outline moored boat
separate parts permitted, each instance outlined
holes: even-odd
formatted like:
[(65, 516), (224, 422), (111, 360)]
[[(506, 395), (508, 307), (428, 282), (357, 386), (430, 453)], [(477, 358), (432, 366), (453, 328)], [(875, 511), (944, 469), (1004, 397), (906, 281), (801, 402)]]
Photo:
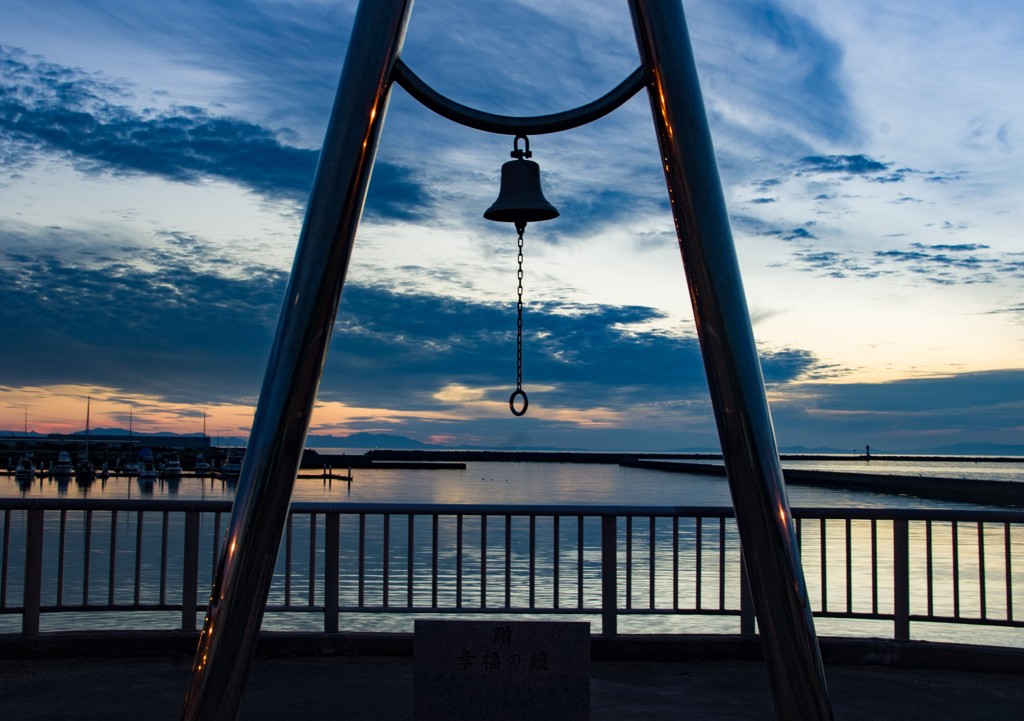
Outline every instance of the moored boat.
[(167, 460), (166, 460), (161, 471), (162, 477), (166, 479), (179, 479), (184, 475), (180, 461), (177, 457), (173, 457)]
[(76, 483), (83, 486), (88, 485), (95, 481), (96, 477), (96, 471), (94, 466), (89, 460), (87, 456), (83, 456), (75, 468), (74, 475)]
[(241, 454), (235, 453), (231, 453), (224, 462), (221, 468), (221, 474), (224, 479), (238, 479), (241, 473), (243, 458)]
[(60, 451), (56, 462), (52, 468), (51, 473), (54, 479), (60, 481), (66, 481), (71, 479), (75, 473), (75, 468), (72, 462), (70, 455), (67, 451)]
[(32, 453), (27, 451), (28, 424), (27, 419), (27, 405), (25, 408), (25, 423), (24, 430), (26, 447), (23, 448), (23, 452), (15, 468), (15, 478), (17, 483), (24, 488), (31, 485), (35, 479), (35, 467)]
[(138, 465), (138, 478), (141, 483), (151, 483), (157, 479), (159, 475), (152, 453), (148, 448), (141, 450)]
[[(121, 466), (121, 470), (125, 475), (132, 476), (138, 476), (142, 465), (140, 462), (130, 460)], [(133, 446), (133, 410), (129, 407), (129, 432), (128, 447), (130, 452)]]
[(35, 479), (35, 466), (31, 454), (25, 454), (21, 456), (15, 469), (15, 478), (18, 484), (22, 485), (31, 484)]
[(89, 458), (90, 416), (91, 400), (91, 396), (87, 396), (87, 406), (85, 432), (85, 451), (75, 468), (75, 481), (81, 486), (86, 486), (95, 481), (96, 475), (95, 469)]
[(206, 460), (202, 454), (198, 454), (196, 460), (194, 470), (196, 476), (208, 476), (212, 475), (213, 471), (212, 465)]

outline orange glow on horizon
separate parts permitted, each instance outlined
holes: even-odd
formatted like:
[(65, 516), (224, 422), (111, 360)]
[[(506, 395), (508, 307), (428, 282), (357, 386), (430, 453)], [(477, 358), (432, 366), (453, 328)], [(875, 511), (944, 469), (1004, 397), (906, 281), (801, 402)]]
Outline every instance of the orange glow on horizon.
[(169, 402), (154, 396), (125, 393), (116, 389), (79, 385), (57, 385), (42, 387), (0, 388), (0, 428), (16, 431), (23, 430), (25, 407), (28, 407), (28, 430), (37, 434), (81, 432), (86, 428), (86, 398), (91, 396), (90, 425), (91, 429), (117, 427), (139, 433), (172, 432), (202, 434), (204, 427), (204, 412), (207, 436), (248, 436), (253, 418), (252, 404), (195, 405)]
[[(87, 398), (91, 398), (90, 429), (118, 428), (140, 434), (171, 433), (200, 435), (204, 432), (216, 444), (219, 437), (249, 437), (255, 415), (255, 401), (214, 404), (191, 404), (168, 402), (156, 396), (126, 393), (117, 389), (83, 385), (56, 385), (18, 388), (0, 386), (0, 428), (18, 434), (24, 427), (27, 406), (28, 432), (38, 434), (81, 432), (85, 430)], [(507, 416), (506, 388), (448, 385), (434, 393), (433, 398), (448, 407), (437, 410), (409, 410), (389, 408), (350, 406), (337, 401), (317, 402), (314, 407), (309, 429), (309, 434), (343, 436), (359, 432), (402, 433), (403, 424), (414, 421), (468, 421)], [(545, 416), (550, 420), (578, 427), (601, 428), (614, 427), (622, 421), (624, 413), (607, 407), (580, 408), (545, 404)], [(429, 442), (446, 444), (458, 441), (452, 436), (437, 434)], [(534, 397), (556, 389), (550, 386), (536, 386), (528, 389)]]

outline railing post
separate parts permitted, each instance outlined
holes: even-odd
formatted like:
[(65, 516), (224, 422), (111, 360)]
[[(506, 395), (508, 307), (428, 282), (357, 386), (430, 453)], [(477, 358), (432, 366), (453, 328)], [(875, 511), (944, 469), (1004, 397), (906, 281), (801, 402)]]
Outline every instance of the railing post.
[(740, 559), (740, 621), (741, 625), (740, 629), (741, 635), (751, 637), (755, 635), (755, 611), (749, 582), (747, 576), (746, 563), (741, 550)]
[(329, 633), (337, 633), (339, 629), (339, 564), (340, 542), (340, 513), (327, 513), (325, 521), (325, 556), (324, 579), (324, 632)]
[(893, 520), (893, 565), (894, 587), (894, 640), (910, 640), (910, 590), (909, 567), (909, 522), (904, 519)]
[(191, 632), (196, 630), (197, 597), (198, 592), (199, 546), (199, 512), (189, 510), (185, 515), (185, 527), (183, 557), (182, 604), (181, 631)]
[(26, 542), (23, 599), (23, 609), (22, 634), (34, 634), (39, 632), (41, 599), (43, 528), (44, 511), (40, 509), (34, 509), (27, 512)]
[(602, 589), (602, 635), (617, 635), (617, 518), (613, 515), (602, 516), (601, 523), (601, 567)]

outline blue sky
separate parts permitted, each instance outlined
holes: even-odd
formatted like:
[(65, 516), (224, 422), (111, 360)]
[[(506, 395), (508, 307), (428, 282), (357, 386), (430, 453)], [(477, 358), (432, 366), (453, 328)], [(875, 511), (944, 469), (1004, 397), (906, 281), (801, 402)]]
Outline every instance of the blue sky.
[[(969, 442), (1024, 443), (1024, 90), (1024, 7), (1012, 2), (693, 1), (685, 5), (780, 446), (905, 449)], [(0, 310), (7, 351), (0, 360), (0, 427), (20, 429), (27, 408), (30, 427), (42, 432), (82, 428), (86, 396), (92, 396), (93, 425), (127, 425), (129, 409), (139, 430), (198, 431), (205, 412), (211, 436), (247, 433), (355, 10), (353, 1), (159, 3), (7, 0), (0, 11), (0, 243), (5, 271)], [(523, 381), (532, 404), (525, 418), (512, 418), (506, 404), (515, 381), (515, 236), (508, 225), (485, 222), (512, 139), (460, 127), (431, 113), (395, 87), (314, 418), (312, 433), (383, 432), (449, 444), (652, 449), (717, 447), (717, 440), (646, 96), (637, 96), (609, 117), (573, 131), (530, 138), (546, 193), (562, 217), (526, 229)], [(429, 84), (458, 102), (492, 112), (522, 115), (554, 112), (587, 103), (624, 79), (639, 64), (626, 2), (420, 0), (414, 8), (402, 58)]]

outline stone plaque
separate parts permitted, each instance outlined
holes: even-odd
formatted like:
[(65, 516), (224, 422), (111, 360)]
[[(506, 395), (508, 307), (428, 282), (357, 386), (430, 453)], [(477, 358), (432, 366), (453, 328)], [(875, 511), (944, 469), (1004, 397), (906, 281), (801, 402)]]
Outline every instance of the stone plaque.
[(591, 677), (590, 624), (586, 622), (498, 621), (450, 621), (416, 620), (414, 639), (414, 701), (416, 721), (516, 721), (529, 720), (587, 721), (590, 717), (590, 683)]

